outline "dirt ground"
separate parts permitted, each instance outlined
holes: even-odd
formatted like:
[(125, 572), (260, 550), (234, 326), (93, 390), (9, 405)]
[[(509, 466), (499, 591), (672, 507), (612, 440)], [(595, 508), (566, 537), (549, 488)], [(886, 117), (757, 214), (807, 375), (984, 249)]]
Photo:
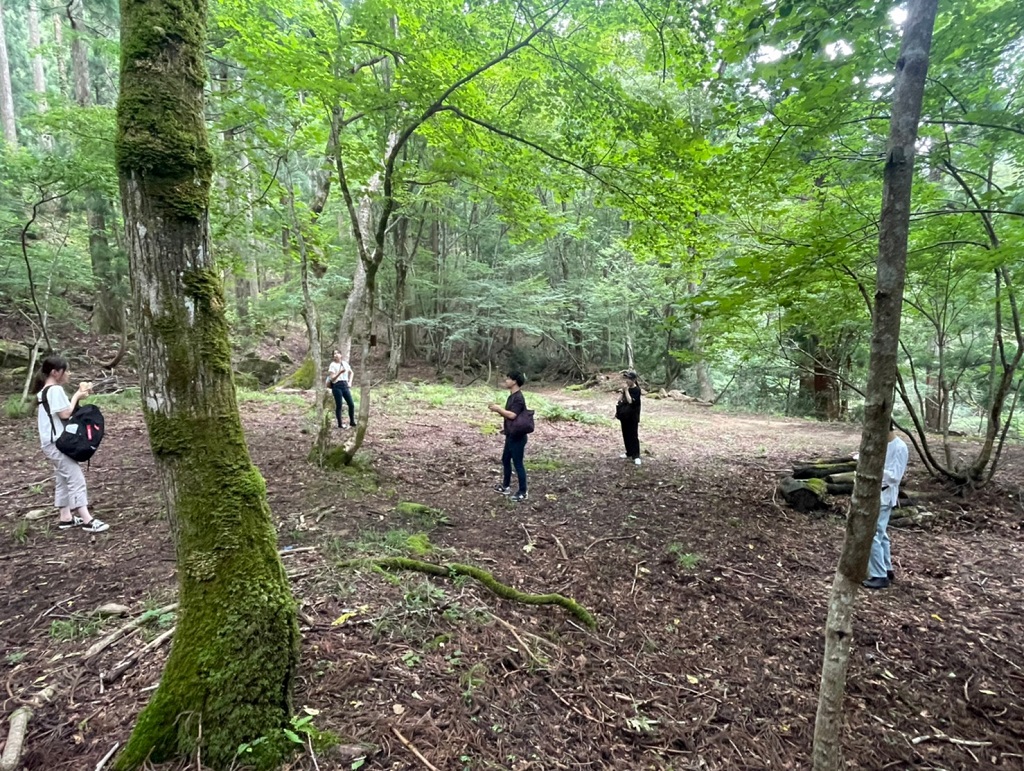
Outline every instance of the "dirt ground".
[[(299, 402), (249, 401), (241, 405), (251, 451), (265, 478), (286, 564), (302, 607), (303, 652), (295, 711), (359, 750), (322, 749), (296, 756), (292, 769), (808, 769), (827, 597), (842, 539), (842, 499), (828, 516), (813, 518), (783, 508), (773, 496), (775, 480), (796, 459), (857, 448), (857, 428), (762, 416), (732, 415), (673, 401), (644, 401), (642, 467), (619, 461), (620, 441), (616, 424), (541, 420), (529, 441), (530, 498), (518, 505), (490, 491), (500, 468), (501, 441), (482, 402), (426, 396), (413, 386), (399, 386), (376, 401), (363, 462), (355, 469), (328, 473), (308, 466), (305, 407)], [(52, 503), (49, 467), (36, 446), (33, 420), (0, 419), (0, 608), (3, 717), (50, 684), (56, 696), (36, 710), (28, 732), (25, 769), (93, 769), (115, 744), (126, 741), (134, 719), (157, 684), (168, 646), (157, 647), (108, 683), (102, 676), (174, 623), (167, 613), (85, 662), (82, 652), (126, 620), (97, 621), (91, 612), (105, 602), (127, 605), (133, 617), (175, 600), (175, 559), (140, 413), (108, 413), (108, 437), (87, 474), (95, 513), (112, 526), (100, 536), (57, 529), (55, 515), (29, 522), (24, 514)], [(1007, 448), (997, 488), (969, 500), (949, 496), (926, 505), (938, 515), (930, 528), (892, 532), (897, 583), (888, 591), (861, 594), (849, 677), (844, 744), (849, 769), (1024, 768), (1024, 651), (1021, 447)], [(434, 549), (425, 559), (476, 564), (523, 591), (571, 595), (598, 616), (592, 633), (559, 608), (526, 606), (499, 599), (475, 583), (341, 569), (339, 559), (404, 549), (411, 543)], [(609, 394), (547, 390), (543, 397), (566, 408), (610, 417), (613, 398)], [(912, 457), (907, 488), (936, 490)], [(400, 502), (424, 503), (433, 512), (403, 513)]]

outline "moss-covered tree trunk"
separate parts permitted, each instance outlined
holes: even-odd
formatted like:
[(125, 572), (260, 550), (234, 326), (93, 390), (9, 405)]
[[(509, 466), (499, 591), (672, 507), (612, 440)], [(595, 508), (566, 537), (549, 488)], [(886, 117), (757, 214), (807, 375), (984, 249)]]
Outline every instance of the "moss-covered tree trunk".
[[(116, 765), (119, 770), (139, 768), (148, 757), (156, 761), (200, 753), (205, 766), (227, 770), (241, 743), (278, 735), (291, 716), (290, 696), (299, 643), (295, 606), (277, 550), (263, 479), (250, 461), (235, 399), (222, 288), (209, 251), (207, 217), (212, 166), (203, 114), (206, 3), (177, 0), (121, 1), (121, 86), (118, 114), (117, 158), (128, 243), (144, 412), (172, 526), (178, 558), (179, 620), (165, 674)], [(275, 742), (261, 742), (254, 766), (276, 768)]]

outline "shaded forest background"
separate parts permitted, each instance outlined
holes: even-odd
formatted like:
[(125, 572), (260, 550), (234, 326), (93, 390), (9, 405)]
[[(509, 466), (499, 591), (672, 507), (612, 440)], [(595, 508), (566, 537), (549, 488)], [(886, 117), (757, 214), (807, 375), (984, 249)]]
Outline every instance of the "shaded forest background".
[[(206, 104), (215, 168), (210, 235), (227, 290), (240, 383), (267, 385), (299, 367), (272, 355), (285, 338), (302, 335), (319, 361), (290, 382), (309, 386), (331, 347), (367, 342), (395, 379), (406, 365), (429, 363), (438, 375), (466, 382), (512, 366), (540, 379), (584, 381), (599, 371), (634, 366), (654, 385), (737, 408), (834, 420), (858, 419), (866, 370), (885, 134), (902, 11), (895, 3), (849, 3), (841, 20), (823, 3), (708, 3), (686, 8), (674, 2), (517, 4), (247, 2), (228, 0), (211, 5)], [(1024, 348), (1016, 294), (1022, 239), (1022, 10), (1012, 2), (946, 4), (940, 7), (919, 143), (897, 412), (934, 476), (977, 486), (990, 480), (1004, 439), (1020, 437), (1015, 412)], [(120, 10), (110, 1), (58, 5), (6, 0), (2, 16), (0, 84), (4, 137), (0, 183), (0, 318), (9, 366), (27, 366), (32, 351), (73, 346), (50, 328), (55, 319), (78, 319), (81, 334), (130, 335), (127, 264), (114, 157)], [(981, 450), (961, 458), (952, 436), (963, 431), (984, 436)], [(360, 253), (377, 246), (382, 256), (369, 293)], [(507, 30), (526, 19), (536, 33), (513, 47)], [(6, 390), (23, 391), (17, 368)]]

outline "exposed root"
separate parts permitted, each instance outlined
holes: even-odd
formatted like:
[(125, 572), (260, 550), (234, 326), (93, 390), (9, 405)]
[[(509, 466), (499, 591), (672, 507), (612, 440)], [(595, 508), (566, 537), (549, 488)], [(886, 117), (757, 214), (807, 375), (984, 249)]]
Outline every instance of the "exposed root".
[(573, 599), (556, 593), (540, 595), (528, 594), (499, 582), (488, 572), (474, 566), (455, 563), (440, 565), (402, 557), (389, 557), (354, 560), (343, 562), (342, 567), (372, 566), (385, 570), (410, 570), (447, 578), (462, 575), (472, 577), (500, 597), (525, 604), (536, 605), (554, 604), (564, 608), (590, 629), (596, 628), (596, 621), (591, 613)]

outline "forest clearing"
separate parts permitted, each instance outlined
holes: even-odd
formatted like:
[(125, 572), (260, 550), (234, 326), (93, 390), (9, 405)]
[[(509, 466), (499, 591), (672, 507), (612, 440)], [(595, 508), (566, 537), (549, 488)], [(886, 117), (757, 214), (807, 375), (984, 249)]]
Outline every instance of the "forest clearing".
[[(808, 767), (827, 598), (842, 538), (844, 498), (817, 519), (780, 506), (773, 493), (780, 472), (796, 458), (849, 451), (859, 440), (855, 426), (713, 410), (671, 400), (647, 400), (641, 431), (644, 466), (625, 465), (608, 392), (525, 389), (540, 418), (527, 450), (531, 498), (517, 505), (489, 490), (500, 471), (499, 419), (485, 411), (496, 390), (419, 383), (384, 386), (373, 409), (377, 427), (360, 462), (335, 472), (308, 464), (307, 403), (301, 396), (251, 393), (239, 399), (249, 447), (265, 479), (280, 548), (300, 610), (302, 650), (294, 701), (299, 718), (341, 740), (341, 748), (306, 747), (290, 769), (797, 769)], [(1, 626), (6, 713), (20, 695), (55, 686), (54, 700), (39, 707), (28, 728), (25, 769), (93, 769), (115, 744), (122, 744), (160, 677), (168, 646), (156, 647), (109, 684), (103, 680), (121, 661), (175, 624), (168, 611), (87, 661), (85, 650), (144, 611), (167, 607), (176, 600), (175, 557), (141, 416), (134, 402), (108, 410), (109, 437), (87, 472), (96, 512), (113, 526), (100, 536), (56, 529), (49, 509), (52, 481), (29, 422), (4, 421), (0, 580), (8, 588)], [(1024, 763), (1024, 617), (1021, 613), (1022, 448), (1008, 446), (996, 486), (967, 500), (944, 496), (926, 505), (936, 515), (928, 528), (893, 530), (897, 582), (890, 590), (861, 597), (846, 699), (846, 763), (849, 768), (1021, 768)], [(475, 582), (340, 568), (339, 561), (355, 556), (399, 555), (476, 565), (521, 591), (571, 596), (598, 617), (593, 633), (557, 606), (528, 606), (499, 599)], [(911, 459), (907, 489), (935, 492), (916, 457)], [(126, 605), (128, 618), (98, 618), (92, 612), (105, 602)], [(25, 513), (42, 507), (47, 517), (27, 521)]]

